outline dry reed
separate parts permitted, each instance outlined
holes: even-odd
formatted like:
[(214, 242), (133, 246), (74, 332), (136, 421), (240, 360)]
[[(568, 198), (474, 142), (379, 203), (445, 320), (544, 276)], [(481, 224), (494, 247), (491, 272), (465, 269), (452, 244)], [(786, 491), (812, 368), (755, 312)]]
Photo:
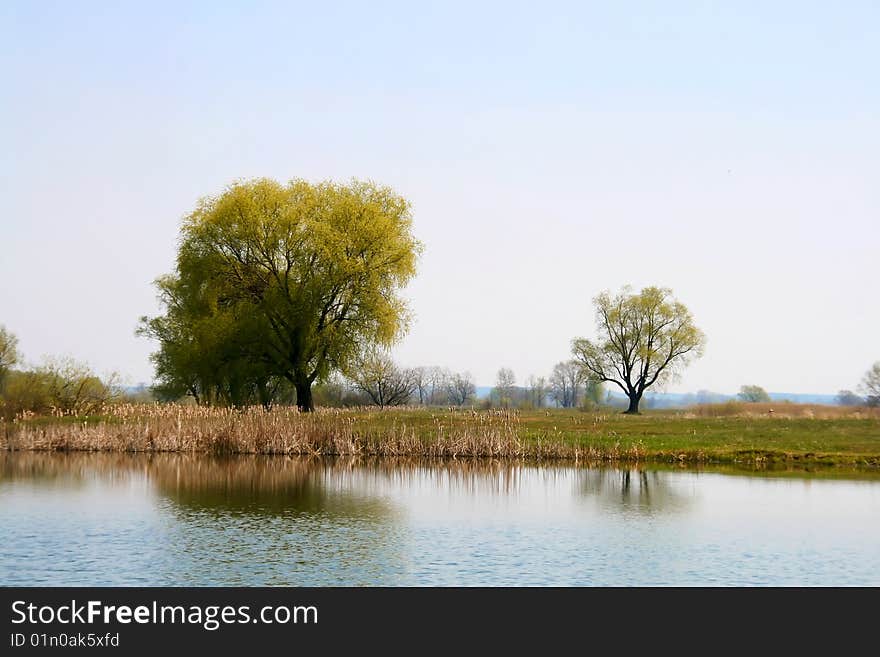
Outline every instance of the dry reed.
[(518, 435), (519, 418), (515, 412), (493, 413), (460, 412), (435, 418), (430, 428), (417, 429), (406, 422), (406, 413), (396, 413), (391, 422), (371, 423), (363, 409), (324, 409), (310, 414), (286, 407), (266, 410), (261, 408), (231, 409), (176, 405), (126, 405), (109, 406), (99, 420), (40, 423), (22, 422), (5, 423), (0, 433), (0, 449), (15, 450), (161, 452), (286, 455), (532, 458), (601, 458), (638, 457), (638, 448), (631, 454), (621, 454), (584, 448), (562, 438), (522, 440)]
[(848, 419), (880, 418), (880, 409), (861, 406), (834, 406), (815, 404), (801, 404), (786, 402), (756, 402), (729, 401), (713, 404), (704, 404), (693, 407), (682, 413), (684, 417), (768, 417), (787, 419), (799, 418), (810, 419)]

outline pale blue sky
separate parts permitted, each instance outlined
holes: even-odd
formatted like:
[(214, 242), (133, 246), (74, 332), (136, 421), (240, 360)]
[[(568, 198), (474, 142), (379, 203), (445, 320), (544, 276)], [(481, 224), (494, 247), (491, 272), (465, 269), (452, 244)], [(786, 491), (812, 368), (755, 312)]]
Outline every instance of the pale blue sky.
[(438, 3), (126, 3), (6, 2), (0, 4), (0, 199), (0, 322), (18, 334), (27, 360), (64, 353), (89, 361), (100, 371), (119, 369), (133, 382), (150, 380), (149, 343), (133, 335), (138, 316), (157, 312), (151, 280), (172, 267), (179, 220), (197, 201), (238, 177), (370, 178), (390, 185), (413, 202), (416, 234), (427, 245), (417, 280), (407, 289), (417, 320), (395, 353), (404, 364), (438, 364), (473, 372), (480, 384), (491, 385), (498, 367), (512, 367), (521, 381), (568, 357), (571, 337), (594, 334), (591, 298), (602, 289), (655, 284), (671, 286), (709, 336), (706, 356), (669, 390), (734, 392), (746, 382), (786, 392), (830, 392), (855, 387), (869, 365), (880, 358), (876, 282), (880, 227), (880, 5), (874, 2)]

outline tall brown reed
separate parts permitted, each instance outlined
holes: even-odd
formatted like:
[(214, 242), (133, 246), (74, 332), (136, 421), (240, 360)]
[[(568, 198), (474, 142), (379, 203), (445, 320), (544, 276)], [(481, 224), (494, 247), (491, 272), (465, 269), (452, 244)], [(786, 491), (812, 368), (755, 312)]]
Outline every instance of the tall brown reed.
[(156, 452), (186, 452), (220, 454), (277, 454), (300, 455), (531, 458), (599, 458), (603, 456), (560, 438), (524, 441), (518, 435), (519, 417), (513, 412), (496, 413), (458, 412), (453, 417), (436, 417), (430, 427), (418, 429), (408, 422), (406, 413), (396, 413), (390, 422), (363, 422), (364, 410), (328, 409), (306, 414), (287, 407), (268, 410), (260, 408), (230, 409), (175, 405), (128, 405), (109, 406), (101, 419), (52, 423), (17, 422), (5, 424), (0, 434), (0, 449), (23, 450)]

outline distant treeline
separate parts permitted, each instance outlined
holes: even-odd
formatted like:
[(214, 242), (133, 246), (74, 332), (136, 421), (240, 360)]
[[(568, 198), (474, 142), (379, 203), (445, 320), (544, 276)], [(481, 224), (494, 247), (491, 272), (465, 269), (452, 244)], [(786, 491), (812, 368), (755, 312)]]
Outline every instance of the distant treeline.
[(440, 366), (406, 368), (398, 366), (387, 353), (373, 351), (360, 361), (350, 378), (338, 376), (315, 387), (315, 397), (317, 404), (329, 406), (374, 405), (383, 406), (414, 405), (433, 406), (459, 406), (466, 405), (479, 408), (512, 408), (527, 409), (551, 407), (575, 408), (596, 408), (606, 400), (602, 384), (589, 378), (574, 360), (556, 363), (549, 377), (530, 376), (524, 385), (516, 385), (516, 379), (512, 370), (505, 368), (499, 370), (495, 386), (491, 388), (488, 395), (479, 396), (472, 375), (468, 372), (455, 372)]

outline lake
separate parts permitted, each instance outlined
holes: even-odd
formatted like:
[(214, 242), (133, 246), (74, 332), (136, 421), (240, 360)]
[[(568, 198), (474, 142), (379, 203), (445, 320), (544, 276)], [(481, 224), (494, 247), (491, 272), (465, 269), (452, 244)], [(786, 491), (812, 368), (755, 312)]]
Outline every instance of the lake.
[(586, 467), (579, 465), (535, 465), (476, 461), (434, 462), (253, 457), (216, 458), (193, 455), (165, 455), (0, 452), (0, 585), (214, 586), (465, 585), (563, 586), (614, 585), (880, 585), (880, 477), (854, 474), (756, 473), (648, 467)]

